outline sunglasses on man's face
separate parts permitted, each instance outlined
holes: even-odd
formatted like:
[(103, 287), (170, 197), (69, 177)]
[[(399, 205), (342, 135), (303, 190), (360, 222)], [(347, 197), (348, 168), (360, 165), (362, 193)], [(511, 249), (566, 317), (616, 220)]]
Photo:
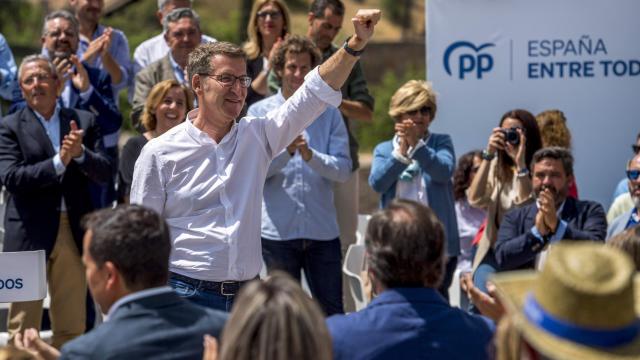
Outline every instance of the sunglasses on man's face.
[(640, 170), (627, 170), (626, 172), (629, 180), (636, 181), (639, 179), (640, 175)]
[(640, 153), (640, 145), (632, 145), (632, 149), (634, 153), (635, 154), (636, 154)]

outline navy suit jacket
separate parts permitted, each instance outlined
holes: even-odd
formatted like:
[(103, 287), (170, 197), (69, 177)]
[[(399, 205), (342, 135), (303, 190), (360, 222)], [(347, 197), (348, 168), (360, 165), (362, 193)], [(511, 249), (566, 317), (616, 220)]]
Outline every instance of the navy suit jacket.
[[(543, 250), (542, 242), (530, 232), (535, 223), (535, 218), (538, 211), (535, 201), (527, 206), (513, 209), (505, 214), (499, 230), (495, 248), (496, 259), (501, 270), (509, 270), (535, 268), (535, 256)], [(605, 241), (607, 226), (606, 216), (603, 207), (598, 203), (590, 201), (580, 201), (568, 196), (565, 202), (560, 218), (567, 222), (567, 228), (563, 238), (569, 240), (586, 240)]]
[(423, 288), (392, 288), (384, 291), (363, 310), (346, 315), (334, 315), (326, 320), (332, 339), (335, 360), (346, 359), (353, 360), (366, 359), (489, 359), (488, 348), (493, 335), (494, 325), (490, 320), (467, 313), (459, 309), (451, 307), (435, 289)]
[(203, 336), (208, 333), (218, 339), (228, 315), (220, 311), (204, 308), (181, 298), (172, 291), (126, 302), (116, 310), (107, 321), (88, 333), (71, 341), (62, 347), (60, 360), (69, 359), (203, 359)]
[(24, 108), (4, 118), (0, 123), (0, 178), (9, 193), (5, 216), (5, 236), (4, 251), (12, 251), (45, 250), (49, 257), (55, 243), (59, 225), (61, 201), (63, 196), (73, 236), (77, 246), (81, 250), (83, 232), (80, 225), (81, 216), (93, 211), (88, 185), (89, 180), (97, 182), (105, 182), (109, 180), (111, 163), (104, 150), (99, 130), (91, 113), (80, 110), (61, 108), (59, 113), (60, 121), (60, 139), (70, 132), (70, 121), (75, 120), (79, 127), (84, 130), (83, 143), (85, 147), (85, 160), (81, 163), (71, 160), (62, 176), (56, 174), (53, 162), (55, 151), (42, 125), (30, 108)]
[[(76, 94), (73, 96), (79, 100), (73, 107), (74, 108), (92, 112), (96, 117), (96, 121), (100, 128), (100, 132), (103, 136), (117, 132), (120, 128), (122, 124), (122, 116), (117, 107), (114, 101), (112, 86), (110, 76), (107, 72), (89, 65), (85, 61), (83, 64), (89, 77), (89, 81), (93, 88), (93, 90), (87, 101), (84, 101), (80, 98), (78, 89), (71, 85), (72, 91)], [(15, 99), (10, 108), (8, 113), (12, 113), (18, 110), (26, 107), (26, 103), (21, 94), (19, 98)]]
[[(427, 191), (429, 206), (435, 213), (444, 226), (447, 242), (447, 255), (452, 257), (460, 254), (460, 244), (451, 179), (455, 168), (455, 155), (452, 141), (450, 135), (432, 133), (426, 144), (414, 153), (413, 159), (417, 160), (422, 171), (422, 175)], [(395, 198), (398, 178), (408, 166), (392, 156), (393, 147), (392, 140), (379, 143), (374, 150), (374, 157), (369, 178), (369, 184), (377, 192), (381, 194), (379, 207), (384, 208)]]

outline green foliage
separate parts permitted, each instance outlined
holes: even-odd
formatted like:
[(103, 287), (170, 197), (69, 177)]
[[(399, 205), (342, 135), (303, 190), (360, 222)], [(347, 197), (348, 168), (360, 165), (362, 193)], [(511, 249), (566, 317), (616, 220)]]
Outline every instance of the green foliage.
[(391, 21), (399, 25), (402, 21), (405, 9), (401, 2), (398, 0), (382, 0), (382, 6), (384, 13), (384, 17), (388, 16)]
[(392, 96), (399, 87), (409, 80), (414, 79), (425, 79), (425, 73), (424, 69), (409, 68), (400, 76), (396, 75), (393, 71), (389, 70), (384, 74), (380, 83), (376, 85), (371, 86), (370, 90), (372, 95), (375, 99), (375, 106), (372, 123), (358, 123), (355, 132), (360, 145), (360, 152), (370, 152), (380, 142), (390, 139), (394, 133), (392, 120), (388, 114), (390, 100)]
[(144, 41), (156, 35), (161, 32), (161, 26), (156, 17), (157, 5), (157, 1), (135, 1), (121, 10), (114, 13), (110, 16), (102, 19), (102, 24), (118, 29), (123, 31), (127, 37), (131, 56), (137, 46)]
[(18, 0), (4, 0), (0, 6), (0, 31), (4, 36), (12, 49), (15, 48), (34, 48), (39, 47), (39, 42), (41, 37), (42, 21), (44, 13), (42, 8), (32, 3)]

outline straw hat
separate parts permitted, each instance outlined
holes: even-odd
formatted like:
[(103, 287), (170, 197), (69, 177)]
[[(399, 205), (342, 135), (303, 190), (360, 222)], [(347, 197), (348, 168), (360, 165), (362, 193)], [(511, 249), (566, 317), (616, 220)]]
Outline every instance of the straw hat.
[(540, 353), (553, 359), (640, 359), (640, 275), (635, 275), (635, 268), (628, 256), (617, 249), (589, 242), (567, 242), (556, 245), (551, 248), (542, 272), (524, 271), (500, 274), (493, 279), (499, 295), (515, 326), (526, 341)]

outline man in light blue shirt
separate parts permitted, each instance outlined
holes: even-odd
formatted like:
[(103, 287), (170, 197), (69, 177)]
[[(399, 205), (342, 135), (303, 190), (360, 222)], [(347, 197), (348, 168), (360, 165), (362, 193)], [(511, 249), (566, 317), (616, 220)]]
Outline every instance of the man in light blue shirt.
[[(263, 193), (261, 237), (262, 241), (263, 255), (269, 271), (284, 270), (300, 281), (300, 272), (303, 268), (311, 291), (328, 315), (343, 312), (341, 271), (341, 254), (336, 212), (333, 200), (333, 182), (345, 182), (349, 177), (351, 168), (346, 127), (338, 109), (330, 106), (301, 134), (283, 151), (275, 157), (269, 167)], [(321, 61), (321, 54), (309, 39), (298, 36), (290, 36), (278, 50), (273, 60), (275, 73), (282, 79), (282, 87), (278, 93), (251, 106), (248, 111), (248, 116), (263, 116), (270, 111), (278, 108), (304, 83), (304, 76)]]
[(92, 66), (103, 70), (109, 73), (112, 82), (114, 101), (118, 103), (118, 92), (127, 87), (131, 77), (132, 67), (129, 55), (129, 46), (126, 36), (122, 31), (98, 24), (104, 7), (104, 0), (69, 0), (69, 4), (73, 10), (79, 24), (80, 36), (77, 54), (82, 60)]

